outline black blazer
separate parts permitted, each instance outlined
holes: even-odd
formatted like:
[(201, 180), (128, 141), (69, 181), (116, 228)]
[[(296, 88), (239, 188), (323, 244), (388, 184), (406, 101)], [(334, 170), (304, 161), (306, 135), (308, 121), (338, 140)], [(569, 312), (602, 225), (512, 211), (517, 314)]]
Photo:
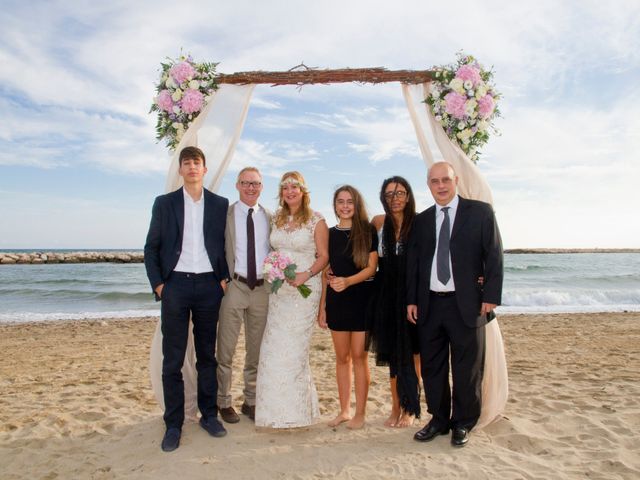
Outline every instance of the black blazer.
[[(173, 192), (159, 196), (155, 200), (152, 211), (152, 216), (144, 250), (144, 263), (151, 286), (153, 291), (159, 285), (165, 283), (177, 264), (181, 253), (184, 225), (184, 198), (183, 187)], [(206, 250), (215, 275), (220, 280), (228, 278), (229, 274), (225, 256), (225, 230), (228, 205), (228, 200), (209, 191), (205, 187), (203, 191), (204, 199), (204, 213), (203, 218), (204, 240)]]
[[(503, 280), (503, 254), (501, 238), (492, 207), (488, 203), (460, 198), (452, 230), (450, 245), (453, 278), (455, 286), (457, 304), (465, 324), (471, 327), (480, 327), (488, 322), (487, 316), (479, 316), (480, 308), (483, 302), (500, 305)], [(436, 207), (435, 205), (416, 216), (409, 238), (407, 257), (407, 305), (418, 305), (418, 323), (425, 322), (429, 306), (429, 297), (431, 270), (436, 246), (436, 224), (435, 219)], [(484, 277), (483, 285), (477, 284), (480, 276)]]

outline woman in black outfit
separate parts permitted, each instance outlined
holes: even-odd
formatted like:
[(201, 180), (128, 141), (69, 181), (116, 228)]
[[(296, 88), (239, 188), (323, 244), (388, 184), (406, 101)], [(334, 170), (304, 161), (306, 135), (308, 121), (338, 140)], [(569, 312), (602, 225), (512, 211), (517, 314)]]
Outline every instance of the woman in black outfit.
[(392, 399), (391, 413), (384, 425), (392, 427), (407, 427), (412, 425), (415, 418), (420, 418), (420, 391), (418, 374), (419, 370), (419, 348), (416, 327), (406, 320), (406, 287), (405, 283), (406, 261), (405, 247), (415, 215), (415, 202), (410, 185), (403, 177), (395, 176), (384, 180), (380, 194), (380, 199), (386, 214), (375, 216), (372, 222), (378, 233), (380, 239), (379, 252), (379, 267), (376, 277), (376, 293), (373, 298), (371, 313), (372, 322), (367, 340), (368, 347), (375, 352), (377, 365), (388, 365), (390, 369), (390, 383)]
[[(347, 185), (336, 189), (333, 200), (334, 211), (339, 221), (338, 225), (329, 230), (329, 264), (323, 274), (323, 287), (318, 318), (319, 326), (330, 329), (336, 355), (336, 374), (340, 405), (340, 412), (328, 425), (335, 426), (347, 421), (347, 428), (356, 429), (364, 426), (366, 405), (370, 378), (365, 347), (365, 335), (367, 308), (372, 290), (372, 279), (377, 267), (378, 241), (376, 232), (369, 222), (366, 210), (360, 193), (353, 187)], [(356, 414), (351, 419), (350, 408), (352, 364), (355, 380)], [(327, 276), (329, 269), (332, 274)]]

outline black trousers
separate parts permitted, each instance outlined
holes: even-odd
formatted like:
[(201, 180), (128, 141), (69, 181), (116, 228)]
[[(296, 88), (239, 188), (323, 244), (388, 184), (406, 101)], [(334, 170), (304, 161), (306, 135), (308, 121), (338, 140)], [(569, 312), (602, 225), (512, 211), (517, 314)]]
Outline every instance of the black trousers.
[[(481, 408), (481, 391), (484, 362), (485, 340), (485, 327), (473, 328), (466, 325), (461, 316), (454, 296), (442, 297), (431, 294), (429, 301), (429, 306), (426, 321), (419, 326), (422, 374), (426, 393), (428, 410), (433, 417), (430, 423), (440, 429), (459, 427), (470, 429), (477, 423)], [(449, 382), (449, 360), (451, 358), (452, 389)]]
[(167, 428), (175, 427), (181, 428), (184, 421), (184, 384), (181, 370), (183, 365), (187, 345), (190, 314), (193, 322), (194, 345), (196, 353), (197, 387), (198, 407), (203, 417), (217, 416), (217, 386), (215, 350), (218, 315), (223, 292), (218, 280), (213, 273), (196, 274), (173, 272), (163, 287), (161, 310), (161, 326), (163, 337), (163, 353), (162, 376), (165, 407), (164, 420)]

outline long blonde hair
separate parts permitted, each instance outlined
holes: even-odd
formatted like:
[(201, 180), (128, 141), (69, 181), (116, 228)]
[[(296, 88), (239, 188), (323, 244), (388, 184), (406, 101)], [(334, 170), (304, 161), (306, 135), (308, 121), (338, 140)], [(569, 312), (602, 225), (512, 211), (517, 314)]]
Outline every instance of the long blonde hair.
[(288, 217), (292, 215), (288, 204), (284, 201), (283, 194), (283, 185), (286, 180), (290, 179), (299, 185), (302, 193), (302, 201), (300, 209), (293, 215), (293, 220), (295, 224), (302, 225), (310, 221), (313, 215), (313, 211), (310, 207), (310, 199), (309, 192), (302, 174), (296, 171), (291, 171), (283, 174), (280, 181), (279, 188), (279, 208), (275, 216), (275, 223), (278, 228), (283, 228), (288, 221)]

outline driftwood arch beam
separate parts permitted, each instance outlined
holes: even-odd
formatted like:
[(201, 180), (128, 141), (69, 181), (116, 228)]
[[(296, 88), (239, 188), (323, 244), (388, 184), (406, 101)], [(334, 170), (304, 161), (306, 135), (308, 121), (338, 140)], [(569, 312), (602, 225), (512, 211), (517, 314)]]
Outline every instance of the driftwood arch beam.
[(428, 70), (421, 71), (409, 70), (388, 70), (382, 67), (372, 68), (317, 69), (301, 64), (287, 71), (278, 72), (258, 71), (241, 72), (230, 74), (219, 74), (216, 78), (218, 84), (234, 84), (238, 85), (255, 84), (268, 84), (272, 86), (287, 85), (294, 85), (301, 86), (309, 84), (322, 84), (355, 82), (364, 83), (373, 83), (400, 82), (410, 84), (416, 84), (428, 82), (433, 79), (433, 72)]

